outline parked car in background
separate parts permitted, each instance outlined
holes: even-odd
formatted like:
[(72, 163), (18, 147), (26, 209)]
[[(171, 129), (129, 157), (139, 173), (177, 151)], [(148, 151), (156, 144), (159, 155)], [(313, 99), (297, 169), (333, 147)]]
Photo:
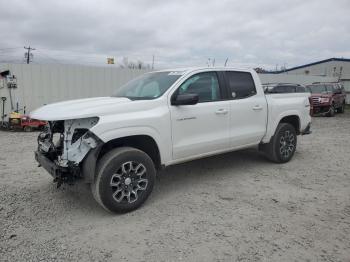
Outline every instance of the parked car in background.
[(264, 92), (267, 93), (303, 93), (308, 92), (305, 87), (305, 86), (299, 84), (287, 83), (266, 83), (268, 84), (263, 84)]
[(322, 114), (330, 117), (334, 116), (336, 112), (339, 113), (344, 113), (345, 109), (346, 94), (343, 86), (339, 83), (314, 83), (311, 85), (306, 86), (307, 90), (311, 93), (311, 99), (310, 103), (312, 104), (313, 114)]

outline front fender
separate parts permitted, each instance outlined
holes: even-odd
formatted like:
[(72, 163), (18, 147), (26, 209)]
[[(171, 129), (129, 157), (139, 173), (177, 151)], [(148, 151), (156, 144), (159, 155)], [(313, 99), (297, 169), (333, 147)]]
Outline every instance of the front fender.
[(84, 182), (88, 183), (92, 183), (94, 179), (95, 175), (96, 167), (99, 154), (103, 146), (103, 144), (102, 142), (99, 146), (89, 151), (89, 152), (83, 161), (81, 166), (84, 179)]
[(84, 175), (84, 180), (86, 183), (90, 183), (93, 181), (94, 177), (99, 154), (103, 146), (103, 144), (115, 139), (131, 136), (140, 135), (146, 135), (153, 138), (157, 145), (160, 153), (161, 163), (166, 162), (167, 153), (170, 153), (171, 151), (165, 149), (165, 143), (162, 144), (160, 134), (156, 130), (150, 127), (144, 126), (133, 126), (135, 127), (120, 128), (106, 131), (101, 133), (95, 133), (93, 129), (90, 130), (101, 139), (104, 143), (93, 149), (89, 151), (83, 162), (82, 167), (82, 171)]
[(142, 135), (146, 135), (154, 139), (158, 147), (160, 155), (161, 163), (162, 165), (171, 160), (171, 141), (166, 141), (165, 136), (160, 134), (159, 131), (152, 127), (148, 126), (129, 126), (129, 127), (106, 130), (102, 132), (94, 132), (94, 129), (90, 130), (93, 132), (105, 143), (115, 139), (131, 136)]

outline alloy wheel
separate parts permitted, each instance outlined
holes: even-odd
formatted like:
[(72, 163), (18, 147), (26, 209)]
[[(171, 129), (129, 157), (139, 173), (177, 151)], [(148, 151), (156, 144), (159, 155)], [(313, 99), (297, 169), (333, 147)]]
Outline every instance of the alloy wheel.
[(295, 138), (293, 133), (288, 130), (287, 130), (281, 135), (280, 140), (280, 153), (282, 157), (287, 158), (291, 155), (295, 147)]
[(129, 161), (122, 164), (119, 168), (116, 173), (111, 176), (110, 186), (112, 187), (113, 195), (114, 200), (119, 203), (125, 202), (128, 203), (132, 203), (138, 200), (140, 194), (141, 194), (147, 189), (148, 181), (146, 177), (147, 171), (146, 167), (142, 163), (138, 163), (134, 161)]

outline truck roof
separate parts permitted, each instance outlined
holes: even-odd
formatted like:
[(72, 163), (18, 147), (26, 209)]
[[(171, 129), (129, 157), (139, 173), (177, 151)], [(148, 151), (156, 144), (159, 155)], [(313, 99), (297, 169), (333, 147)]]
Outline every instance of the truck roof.
[(214, 71), (236, 71), (247, 72), (251, 72), (255, 70), (251, 69), (245, 68), (225, 67), (187, 67), (185, 68), (178, 68), (166, 69), (154, 71), (155, 72), (178, 72), (189, 73), (195, 71), (203, 70)]

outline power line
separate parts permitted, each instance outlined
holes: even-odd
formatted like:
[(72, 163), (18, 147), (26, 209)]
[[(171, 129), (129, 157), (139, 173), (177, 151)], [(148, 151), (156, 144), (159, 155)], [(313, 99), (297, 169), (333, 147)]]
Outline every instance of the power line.
[(0, 54), (0, 56), (7, 56), (18, 57), (18, 55), (10, 54)]
[(22, 63), (23, 61), (19, 59), (9, 59), (1, 60), (0, 58), (0, 63)]
[(38, 53), (37, 52), (38, 55), (49, 59), (56, 62), (56, 63), (60, 64), (62, 63), (58, 60), (46, 54), (41, 51)]
[(22, 48), (23, 47), (11, 47), (7, 48), (0, 48), (0, 52), (1, 51), (5, 50), (3, 51), (7, 50), (10, 50)]

